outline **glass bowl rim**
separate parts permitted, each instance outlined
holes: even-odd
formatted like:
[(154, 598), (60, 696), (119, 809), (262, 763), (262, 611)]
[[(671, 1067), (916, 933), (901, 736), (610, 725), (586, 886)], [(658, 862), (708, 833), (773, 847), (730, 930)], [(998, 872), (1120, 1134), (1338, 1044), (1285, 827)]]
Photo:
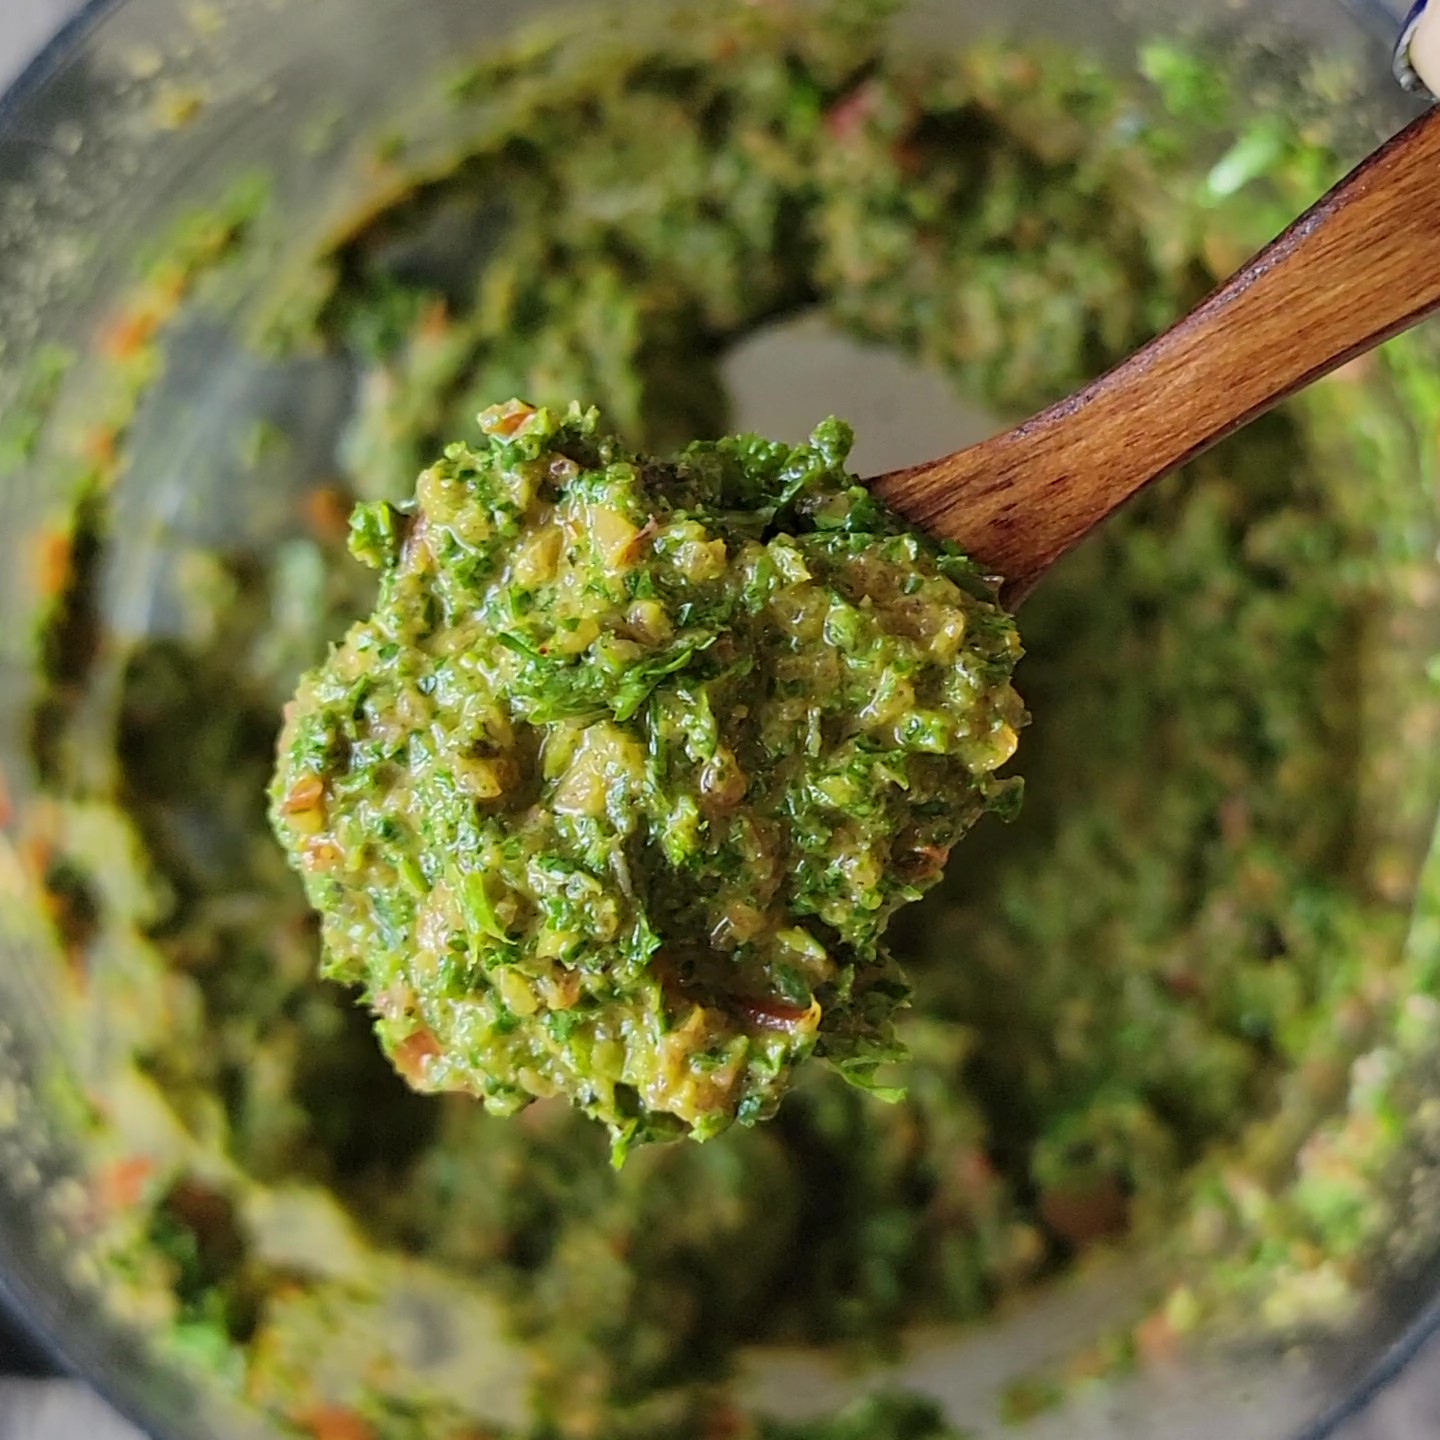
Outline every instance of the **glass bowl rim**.
[[(190, 1440), (184, 1436), (160, 1430), (137, 1396), (125, 1393), (118, 1378), (103, 1373), (104, 1366), (85, 1364), (84, 1347), (76, 1348), (74, 1336), (64, 1335), (60, 1317), (43, 1304), (34, 1277), (19, 1278), (19, 1261), (0, 1231), (0, 1312), (62, 1376), (85, 1382), (143, 1435), (155, 1440)], [(1332, 1404), (1297, 1435), (1293, 1440), (1329, 1440), (1347, 1420), (1357, 1417), (1410, 1368), (1415, 1359), (1440, 1332), (1440, 1279), (1437, 1275), (1432, 1297), (1409, 1321), (1352, 1385), (1350, 1393)], [(91, 35), (109, 15), (126, 7), (133, 0), (81, 0), (76, 11), (64, 21), (7, 86), (0, 88), (0, 136), (6, 131), (83, 48)]]

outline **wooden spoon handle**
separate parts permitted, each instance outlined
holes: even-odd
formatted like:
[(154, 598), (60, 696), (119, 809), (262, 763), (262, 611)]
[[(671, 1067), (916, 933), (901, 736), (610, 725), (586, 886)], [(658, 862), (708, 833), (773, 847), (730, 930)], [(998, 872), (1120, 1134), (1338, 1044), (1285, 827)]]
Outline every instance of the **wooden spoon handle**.
[(1147, 482), (1191, 458), (1293, 392), (1440, 308), (1440, 110), (1438, 106), (1384, 145), (1187, 316), (1094, 383), (1012, 430), (942, 460), (885, 475), (869, 483), (881, 497), (917, 524), (956, 542), (1007, 580), (1011, 595), (1023, 595), (1044, 569)]

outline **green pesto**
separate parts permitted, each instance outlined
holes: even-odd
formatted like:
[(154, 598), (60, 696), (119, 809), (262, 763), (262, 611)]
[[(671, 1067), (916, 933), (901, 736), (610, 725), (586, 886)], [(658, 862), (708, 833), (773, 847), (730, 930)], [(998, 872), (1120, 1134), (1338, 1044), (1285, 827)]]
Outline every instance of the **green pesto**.
[[(737, 1413), (724, 1385), (747, 1344), (889, 1347), (913, 1324), (979, 1322), (1115, 1243), (1149, 1255), (1148, 1323), (1099, 1343), (1069, 1376), (1230, 1330), (1284, 1339), (1345, 1323), (1382, 1277), (1436, 1238), (1433, 1170), (1413, 1163), (1413, 1139), (1440, 1153), (1433, 1057), (1440, 1052), (1440, 875), (1421, 871), (1437, 796), (1435, 494), (1440, 371), (1435, 334), (1413, 333), (1164, 482), (1056, 568), (1025, 606), (1028, 803), (1011, 827), (982, 823), (930, 896), (896, 915), (889, 936), (914, 992), (895, 1029), (908, 1051), (905, 1099), (883, 1107), (821, 1064), (802, 1066), (775, 1120), (695, 1145), (643, 1145), (616, 1171), (601, 1127), (560, 1101), (497, 1119), (467, 1095), (417, 1096), (394, 1075), (351, 991), (319, 978), (312, 906), (266, 822), (281, 704), (335, 636), (375, 608), (374, 574), (347, 556), (342, 521), (353, 497), (401, 506), (422, 470), (497, 396), (592, 397), (627, 446), (654, 454), (732, 429), (716, 358), (775, 318), (814, 309), (847, 334), (905, 351), (1002, 416), (1029, 413), (1111, 364), (1205, 292), (1338, 174), (1325, 118), (1291, 121), (1285, 95), (1242, 65), (1200, 64), (1174, 44), (1146, 46), (1136, 81), (1046, 47), (985, 46), (916, 57), (843, 10), (714, 6), (659, 34), (527, 38), (454, 76), (446, 112), (459, 136), (448, 159), (395, 128), (386, 176), (417, 175), (318, 259), (303, 292), (272, 297), (298, 340), (341, 352), (357, 370), (354, 409), (315, 529), (260, 554), (242, 544), (183, 557), (195, 580), (177, 633), (136, 644), (121, 678), (111, 789), (78, 772), (72, 703), (88, 680), (87, 569), (53, 605), (43, 651), (53, 689), (35, 729), (47, 791), (31, 817), (81, 1036), (105, 1036), (85, 1154), (104, 1275), (160, 1346), (286, 1433), (317, 1435), (315, 1405), (350, 1407), (349, 1432), (396, 1440), (507, 1435), (472, 1397), (397, 1349), (394, 1305), (443, 1290), (464, 1375), (484, 1369), (474, 1306), (496, 1313), (527, 1366), (525, 1440), (883, 1434), (874, 1415), (791, 1427)], [(103, 556), (115, 527), (109, 487), (137, 480), (120, 426), (116, 460), (74, 530)], [(1005, 1385), (998, 1405), (1016, 1418), (1052, 1403), (1064, 1387), (1041, 1375)], [(298, 1196), (309, 1206), (303, 1252), (276, 1223)], [(144, 378), (121, 366), (115, 378), (131, 407)], [(169, 347), (163, 328), (142, 358), (153, 371)], [(383, 554), (383, 508), (361, 529)]]
[(302, 682), (286, 723), (272, 796), (274, 823), (322, 916), (325, 975), (362, 986), (387, 1052), (418, 1089), (467, 1091), (499, 1114), (560, 1094), (607, 1123), (618, 1145), (687, 1133), (698, 1140), (772, 1114), (798, 1061), (815, 1051), (868, 1087), (878, 1063), (897, 1054), (892, 1017), (907, 991), (882, 942), (891, 914), (935, 883), (951, 847), (986, 810), (1012, 811), (1020, 782), (993, 774), (1012, 756), (1024, 711), (1010, 682), (1019, 636), (976, 564), (906, 528), (843, 469), (852, 436), (832, 419), (798, 447), (747, 436), (693, 444), (669, 462), (635, 454), (575, 405), (565, 415), (515, 402), (484, 413), (479, 445), (454, 444), (420, 476), (413, 502), (361, 506), (352, 524), (351, 550), (383, 573), (377, 606)]

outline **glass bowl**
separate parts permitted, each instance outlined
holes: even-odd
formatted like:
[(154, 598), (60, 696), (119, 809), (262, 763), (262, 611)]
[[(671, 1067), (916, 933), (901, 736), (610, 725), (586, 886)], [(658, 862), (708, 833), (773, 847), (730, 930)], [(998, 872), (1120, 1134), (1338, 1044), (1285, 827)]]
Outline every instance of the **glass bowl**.
[[(136, 638), (167, 634), (186, 623), (177, 556), (242, 535), (261, 551), (284, 545), (294, 526), (296, 496), (327, 480), (356, 379), (345, 363), (322, 353), (277, 354), (256, 338), (277, 323), (275, 296), (324, 236), (386, 184), (374, 161), (374, 139), (393, 124), (442, 151), (450, 121), (415, 81), (485, 49), (553, 7), (513, 0), (94, 0), (51, 44), (0, 103), (0, 416), (0, 706), (0, 760), (7, 820), (0, 869), (0, 1295), (69, 1371), (89, 1379), (157, 1440), (270, 1433), (261, 1415), (156, 1351), (150, 1318), (100, 1286), (90, 1243), (86, 1114), (112, 1038), (104, 1025), (75, 1030), (60, 1005), (66, 968), (23, 853), (38, 680), (34, 636), (47, 570), (99, 417), (115, 404), (114, 319), (146, 261), (220, 212), (246, 242), (202, 310), (179, 283), (162, 323), (168, 362), (163, 377), (137, 381), (140, 398), (113, 493), (113, 543), (92, 604), (103, 621), (94, 672), (66, 730), (78, 770), (103, 787), (119, 657)], [(1010, 1432), (1039, 1437), (1322, 1436), (1399, 1368), (1440, 1320), (1437, 1226), (1401, 1248), (1404, 1262), (1378, 1272), (1372, 1301), (1345, 1332), (1301, 1347), (1224, 1348), (1106, 1378)], [(1388, 52), (1402, 19), (1402, 0), (1322, 0), (1212, 5), (943, 0), (911, 6), (899, 22), (921, 41), (1003, 31), (1080, 43), (1133, 67), (1137, 38), (1184, 32), (1257, 66), (1256, 112), (1282, 90), (1335, 123), (1354, 159), (1414, 109), (1391, 83)], [(831, 407), (860, 423), (859, 473), (910, 463), (984, 432), (994, 417), (939, 391), (931, 377), (798, 319), (748, 341), (726, 363), (737, 423), (784, 436)], [(989, 1434), (1004, 1385), (1077, 1349), (1133, 1302), (1137, 1267), (1120, 1261), (1055, 1284), (974, 1331), (917, 1335), (895, 1375), (941, 1400), (957, 1421)], [(800, 1415), (831, 1404), (858, 1384), (847, 1356), (775, 1351), (746, 1357), (739, 1392), (764, 1413)], [(503, 1422), (520, 1417), (523, 1358), (496, 1332), (486, 1360), (464, 1383)], [(445, 1324), (412, 1296), (396, 1352), (426, 1374), (437, 1365)], [(641, 25), (636, 9), (560, 6), (594, 34)], [(292, 437), (282, 462), (263, 458), (266, 426)], [(1417, 1132), (1416, 1174), (1434, 1163)]]

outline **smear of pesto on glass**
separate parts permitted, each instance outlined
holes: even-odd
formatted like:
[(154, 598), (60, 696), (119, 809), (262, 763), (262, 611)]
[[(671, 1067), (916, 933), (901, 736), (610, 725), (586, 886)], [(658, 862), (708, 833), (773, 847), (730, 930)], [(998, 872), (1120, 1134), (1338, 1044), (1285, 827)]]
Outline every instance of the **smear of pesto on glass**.
[(1024, 711), (1010, 679), (1021, 648), (1014, 624), (975, 562), (908, 529), (844, 470), (851, 431), (832, 418), (796, 447), (749, 435), (693, 444), (672, 460), (640, 456), (601, 430), (596, 410), (541, 410), (517, 401), (486, 411), (478, 445), (454, 444), (419, 479), (413, 500), (358, 508), (350, 548), (383, 574), (377, 607), (302, 681), (281, 739), (272, 818), (322, 918), (325, 974), (363, 987), (386, 1052), (415, 1088), (472, 1092), (499, 1114), (560, 1094), (608, 1124), (618, 1144), (686, 1135), (701, 1139), (772, 1114), (798, 1061), (818, 1053), (863, 1086), (900, 1053), (891, 1023), (908, 990), (882, 939), (891, 914), (937, 881), (950, 848), (986, 810), (1012, 811), (1021, 782), (994, 774), (1013, 756)]

